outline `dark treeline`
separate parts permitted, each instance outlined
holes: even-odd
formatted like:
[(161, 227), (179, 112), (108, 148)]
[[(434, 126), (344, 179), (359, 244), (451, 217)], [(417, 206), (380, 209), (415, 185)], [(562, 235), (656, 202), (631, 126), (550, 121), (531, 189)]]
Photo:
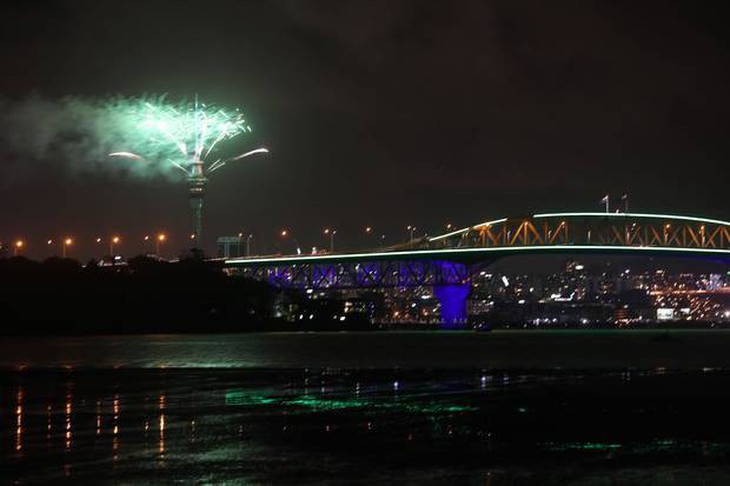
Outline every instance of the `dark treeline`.
[(99, 266), (94, 260), (85, 265), (70, 259), (52, 258), (39, 262), (20, 257), (0, 259), (0, 334), (65, 334), (240, 331), (275, 328), (277, 324), (271, 317), (275, 292), (268, 284), (225, 275), (220, 265), (205, 261), (194, 254), (173, 264), (142, 256), (133, 258), (124, 264)]

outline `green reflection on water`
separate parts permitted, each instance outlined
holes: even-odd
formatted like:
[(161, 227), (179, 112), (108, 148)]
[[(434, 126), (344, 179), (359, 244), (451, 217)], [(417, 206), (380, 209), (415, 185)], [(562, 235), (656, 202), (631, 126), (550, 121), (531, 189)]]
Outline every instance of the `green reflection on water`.
[(409, 400), (407, 396), (391, 397), (376, 397), (347, 399), (335, 397), (316, 396), (311, 394), (288, 396), (275, 396), (253, 390), (228, 390), (225, 396), (225, 402), (227, 406), (252, 406), (275, 405), (281, 407), (301, 408), (317, 412), (362, 409), (373, 411), (383, 410), (427, 414), (459, 413), (464, 412), (477, 411), (477, 407), (462, 405), (450, 402), (420, 402), (416, 400)]
[(551, 451), (567, 451), (582, 450), (586, 451), (591, 450), (600, 451), (613, 450), (621, 448), (622, 444), (609, 443), (587, 442), (577, 442), (551, 443), (542, 444), (544, 448)]
[(227, 406), (248, 406), (265, 405), (276, 404), (278, 400), (263, 395), (245, 391), (227, 391), (225, 395), (225, 402)]

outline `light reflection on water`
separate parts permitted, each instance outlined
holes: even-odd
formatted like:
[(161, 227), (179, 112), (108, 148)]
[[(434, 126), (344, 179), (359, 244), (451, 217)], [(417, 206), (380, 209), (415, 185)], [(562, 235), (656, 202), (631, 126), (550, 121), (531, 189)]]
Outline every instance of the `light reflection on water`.
[(47, 482), (65, 478), (98, 482), (168, 482), (175, 480), (218, 482), (242, 479), (254, 482), (345, 481), (353, 476), (369, 482), (391, 481), (405, 476), (415, 481), (465, 480), (498, 484), (560, 484), (577, 476), (638, 481), (657, 475), (690, 483), (729, 479), (730, 433), (723, 419), (730, 401), (726, 391), (730, 373), (723, 370), (680, 372), (662, 370), (530, 372), (515, 370), (408, 371), (404, 370), (86, 370), (5, 371), (0, 387), (0, 399), (3, 428), (0, 481)]

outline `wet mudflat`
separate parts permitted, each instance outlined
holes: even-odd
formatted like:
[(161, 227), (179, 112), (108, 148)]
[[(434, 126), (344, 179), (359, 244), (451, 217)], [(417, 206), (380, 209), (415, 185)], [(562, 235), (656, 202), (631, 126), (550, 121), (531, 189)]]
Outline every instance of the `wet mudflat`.
[[(725, 420), (730, 404), (730, 370), (722, 368), (595, 368), (543, 369), (519, 367), (420, 367), (378, 366), (374, 356), (367, 367), (262, 367), (258, 366), (172, 367), (158, 363), (159, 355), (131, 351), (137, 340), (118, 344), (126, 353), (106, 357), (118, 365), (94, 364), (100, 347), (91, 347), (84, 356), (82, 338), (76, 338), (74, 364), (45, 366), (15, 363), (0, 370), (0, 482), (34, 484), (60, 481), (129, 484), (182, 482), (268, 484), (409, 482), (413, 483), (520, 484), (728, 484), (730, 480), (730, 429)], [(221, 359), (212, 346), (206, 361), (201, 342), (216, 342), (216, 337), (197, 337), (196, 358), (202, 363)], [(47, 365), (62, 357), (60, 351), (46, 355)], [(150, 344), (160, 337), (151, 337), (144, 349), (155, 348)], [(123, 356), (134, 356), (136, 361), (123, 362)]]

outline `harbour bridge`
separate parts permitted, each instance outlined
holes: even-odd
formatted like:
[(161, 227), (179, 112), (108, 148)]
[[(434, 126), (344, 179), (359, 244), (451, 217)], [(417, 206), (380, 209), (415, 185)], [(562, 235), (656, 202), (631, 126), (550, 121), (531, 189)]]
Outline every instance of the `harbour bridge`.
[(471, 277), (496, 260), (513, 255), (536, 254), (603, 254), (645, 256), (673, 256), (695, 258), (730, 264), (730, 222), (693, 216), (635, 213), (574, 212), (570, 213), (546, 213), (520, 217), (495, 219), (437, 236), (420, 238), (408, 243), (388, 248), (355, 252), (288, 256), (233, 258), (224, 261), (229, 272), (268, 282), (281, 288), (322, 289), (369, 289), (428, 286), (433, 288), (441, 308), (441, 317), (444, 327), (461, 327), (467, 319), (466, 301), (471, 289)]

